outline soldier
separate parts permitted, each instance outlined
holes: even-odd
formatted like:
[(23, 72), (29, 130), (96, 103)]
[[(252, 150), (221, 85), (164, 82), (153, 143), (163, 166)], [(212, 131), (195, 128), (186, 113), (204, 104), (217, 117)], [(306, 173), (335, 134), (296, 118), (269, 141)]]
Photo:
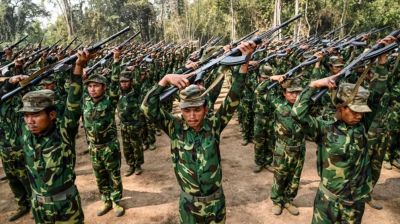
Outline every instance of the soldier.
[[(271, 199), (273, 202), (272, 213), (275, 215), (281, 215), (283, 207), (287, 209), (291, 215), (299, 215), (298, 208), (294, 205), (292, 201), (296, 197), (299, 186), (301, 173), (302, 172), (305, 156), (305, 136), (299, 124), (290, 117), (290, 112), (293, 105), (302, 89), (300, 78), (285, 80), (281, 85), (283, 90), (283, 94), (273, 90), (269, 92), (266, 100), (271, 109), (268, 110), (274, 111), (275, 148), (273, 155), (274, 178), (271, 193)], [(282, 75), (275, 75), (270, 77), (270, 80), (278, 81), (282, 82)], [(270, 84), (267, 82), (260, 86), (261, 92), (265, 92), (265, 88)]]
[(254, 140), (255, 162), (255, 166), (253, 170), (254, 174), (260, 172), (264, 167), (271, 172), (273, 172), (272, 164), (273, 158), (273, 154), (275, 143), (274, 137), (273, 122), (273, 118), (269, 109), (270, 107), (266, 99), (267, 94), (264, 92), (262, 92), (262, 88), (264, 82), (268, 82), (269, 76), (271, 76), (273, 72), (272, 68), (268, 65), (262, 66), (258, 80), (260, 84), (258, 86), (255, 91), (256, 100), (255, 109), (254, 132)]
[(20, 108), (21, 100), (20, 96), (13, 98), (9, 99), (3, 103), (0, 108), (0, 117), (1, 121), (0, 126), (0, 157), (2, 161), (4, 171), (8, 181), (11, 190), (14, 196), (18, 206), (16, 213), (9, 217), (9, 221), (14, 221), (29, 212), (31, 206), (30, 204), (31, 190), (27, 173), (24, 154), (22, 146), (18, 144), (18, 138), (17, 131), (23, 122), (21, 113), (17, 113)]
[(144, 116), (140, 109), (141, 99), (139, 88), (135, 88), (130, 76), (130, 72), (123, 72), (119, 79), (121, 94), (120, 98), (118, 102), (118, 115), (120, 119), (121, 125), (121, 132), (123, 144), (123, 150), (125, 157), (125, 159), (129, 167), (128, 171), (126, 172), (125, 176), (129, 176), (133, 174), (139, 175), (143, 172), (141, 166), (144, 162), (143, 145), (142, 139), (144, 126), (146, 125)]
[[(71, 80), (71, 87), (68, 94), (67, 105), (63, 117), (59, 117), (60, 122), (56, 122), (57, 116), (54, 103), (54, 92), (50, 90), (42, 90), (29, 92), (22, 98), (23, 108), (19, 111), (23, 113), (25, 124), (19, 129), (21, 132), (20, 143), (23, 147), (28, 175), (32, 192), (31, 206), (33, 215), (36, 223), (83, 223), (84, 215), (81, 206), (79, 193), (74, 183), (76, 178), (73, 164), (75, 147), (75, 137), (77, 133), (81, 111), (80, 101), (82, 94), (82, 85), (81, 76), (83, 72), (83, 68), (89, 58), (89, 53), (86, 51), (77, 53), (78, 58), (76, 62)], [(27, 77), (18, 75), (11, 78), (9, 82), (15, 84)], [(13, 86), (6, 86), (5, 89), (11, 89)]]
[(118, 101), (118, 85), (120, 70), (120, 51), (114, 48), (114, 61), (112, 68), (111, 82), (109, 86), (108, 93), (106, 92), (107, 78), (101, 75), (95, 74), (90, 77), (84, 82), (88, 90), (89, 96), (84, 99), (83, 108), (84, 127), (85, 127), (87, 139), (89, 143), (89, 151), (96, 180), (101, 196), (102, 206), (97, 212), (97, 216), (102, 216), (113, 208), (117, 217), (124, 215), (124, 208), (119, 204), (122, 197), (122, 182), (120, 172), (121, 160), (121, 156), (117, 134), (115, 119), (115, 111)]
[[(292, 116), (302, 125), (304, 132), (318, 144), (318, 148), (317, 167), (321, 180), (317, 194), (314, 203), (314, 211), (312, 223), (360, 223), (365, 209), (365, 201), (368, 200), (372, 187), (370, 160), (367, 145), (367, 133), (372, 121), (374, 115), (367, 103), (367, 99), (379, 99), (382, 94), (378, 89), (371, 89), (370, 91), (358, 85), (347, 83), (341, 83), (336, 95), (337, 99), (336, 119), (332, 121), (327, 121), (310, 116), (310, 110), (313, 104), (310, 97), (316, 93), (319, 88), (335, 88), (335, 82), (336, 76), (332, 76), (320, 80), (312, 81), (301, 94), (293, 108), (292, 112)], [(380, 76), (385, 76), (387, 72), (385, 65), (387, 60), (386, 55), (381, 55), (378, 59), (378, 63), (375, 67), (374, 71)], [(388, 37), (379, 42), (386, 45), (393, 41), (392, 37)], [(377, 101), (373, 100), (374, 105), (372, 108), (378, 108)], [(382, 77), (378, 77), (375, 81), (379, 83)]]
[[(197, 85), (192, 85), (188, 86), (189, 82), (187, 79), (188, 75), (178, 75), (170, 74), (161, 79), (158, 84), (149, 91), (142, 105), (142, 109), (147, 117), (155, 121), (171, 139), (171, 151), (175, 174), (178, 180), (181, 190), (179, 202), (180, 222), (185, 224), (198, 223), (225, 223), (225, 199), (221, 185), (222, 178), (221, 161), (219, 149), (220, 135), (222, 131), (227, 125), (239, 103), (248, 66), (248, 62), (241, 66), (239, 71), (235, 71), (235, 76), (233, 84), (227, 96), (216, 113), (212, 115), (207, 115), (208, 108), (206, 107), (205, 96), (203, 95), (204, 89)], [(182, 117), (175, 117), (170, 113), (164, 110), (160, 109), (160, 94), (170, 85), (174, 85), (181, 89), (186, 88), (180, 92), (180, 104)], [(239, 47), (243, 55), (247, 55), (247, 61), (255, 48), (255, 44), (247, 42), (241, 44)]]

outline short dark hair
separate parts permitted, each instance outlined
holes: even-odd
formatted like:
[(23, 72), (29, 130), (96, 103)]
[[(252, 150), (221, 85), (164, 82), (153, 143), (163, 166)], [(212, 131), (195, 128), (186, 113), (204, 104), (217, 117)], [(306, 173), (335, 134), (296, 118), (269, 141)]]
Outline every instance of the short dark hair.
[(56, 111), (56, 107), (53, 105), (48, 107), (47, 107), (43, 110), (48, 114), (50, 114), (50, 112), (55, 111)]

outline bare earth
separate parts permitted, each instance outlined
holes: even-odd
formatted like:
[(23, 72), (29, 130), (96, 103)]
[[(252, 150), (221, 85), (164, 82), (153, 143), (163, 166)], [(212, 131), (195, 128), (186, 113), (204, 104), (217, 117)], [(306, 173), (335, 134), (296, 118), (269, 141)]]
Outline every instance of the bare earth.
[[(307, 156), (301, 180), (301, 185), (295, 203), (300, 207), (300, 215), (296, 217), (291, 215), (285, 210), (281, 216), (275, 216), (270, 213), (272, 204), (269, 198), (273, 175), (265, 170), (258, 174), (252, 174), (254, 152), (252, 143), (245, 147), (241, 146), (241, 139), (237, 122), (235, 117), (222, 134), (221, 151), (223, 170), (223, 185), (227, 202), (227, 223), (263, 223), (286, 224), (311, 223), (314, 196), (319, 182), (316, 170), (315, 145), (311, 143), (307, 145)], [(119, 218), (115, 218), (112, 211), (102, 217), (96, 217), (96, 209), (100, 205), (99, 195), (88, 154), (80, 154), (87, 146), (81, 129), (77, 142), (78, 163), (76, 168), (77, 178), (76, 182), (82, 199), (86, 223), (128, 223), (137, 224), (160, 223), (178, 223), (178, 203), (179, 189), (174, 175), (170, 158), (168, 137), (164, 134), (157, 139), (157, 149), (153, 151), (145, 151), (145, 161), (143, 174), (139, 176), (123, 177), (124, 194), (123, 203), (127, 208), (125, 216)], [(384, 209), (379, 211), (366, 206), (366, 210), (363, 219), (364, 224), (398, 224), (400, 219), (400, 170), (394, 169), (390, 171), (383, 170), (380, 180), (375, 190), (374, 195), (377, 200), (384, 205)], [(17, 207), (13, 200), (13, 196), (6, 181), (1, 181), (0, 186), (0, 223), (7, 223), (7, 218)], [(32, 218), (28, 215), (14, 223), (33, 223)], [(123, 159), (122, 174), (128, 168)]]

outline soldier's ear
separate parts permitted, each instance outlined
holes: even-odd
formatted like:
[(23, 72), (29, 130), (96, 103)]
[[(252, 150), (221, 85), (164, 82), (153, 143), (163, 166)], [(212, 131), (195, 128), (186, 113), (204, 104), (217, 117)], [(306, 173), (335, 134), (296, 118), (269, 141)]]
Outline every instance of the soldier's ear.
[(57, 112), (54, 110), (49, 113), (50, 120), (52, 120), (52, 121), (56, 119), (57, 115)]

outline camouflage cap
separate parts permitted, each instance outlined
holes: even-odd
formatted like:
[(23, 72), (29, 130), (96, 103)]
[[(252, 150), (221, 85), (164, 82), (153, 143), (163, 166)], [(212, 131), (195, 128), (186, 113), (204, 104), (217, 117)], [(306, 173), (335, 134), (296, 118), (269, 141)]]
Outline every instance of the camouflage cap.
[(303, 90), (301, 80), (298, 78), (294, 78), (292, 79), (288, 79), (286, 80), (281, 84), (282, 88), (286, 89), (286, 91), (291, 92), (301, 91)]
[(208, 58), (212, 56), (215, 51), (216, 50), (220, 48), (221, 47), (215, 46), (211, 46), (213, 47), (210, 47), (205, 50), (204, 50), (203, 54), (201, 58), (201, 61)]
[(54, 101), (55, 95), (53, 91), (45, 89), (46, 90), (31, 91), (24, 95), (22, 99), (23, 104), (23, 108), (18, 111), (20, 112), (33, 112), (33, 113), (41, 111), (49, 107), (54, 106)]
[(55, 82), (54, 78), (51, 76), (49, 77), (48, 77), (44, 79), (39, 83), (42, 85), (47, 84), (51, 84)]
[(204, 105), (205, 101), (205, 96), (202, 96), (205, 90), (204, 87), (203, 87), (193, 84), (180, 91), (180, 95), (179, 93), (180, 99), (180, 108), (196, 107)]
[(122, 71), (119, 78), (119, 81), (130, 81), (131, 79), (131, 73), (133, 72), (127, 71)]
[(105, 77), (102, 75), (96, 74), (91, 75), (88, 79), (87, 78), (84, 82), (85, 85), (89, 84), (91, 82), (99, 83), (102, 84), (107, 85), (107, 81), (106, 77)]
[(260, 77), (263, 78), (269, 78), (269, 75), (270, 77), (273, 73), (273, 70), (271, 66), (267, 65), (263, 65), (260, 70)]
[[(353, 92), (355, 87), (355, 84), (347, 83), (341, 83), (337, 92), (337, 98), (347, 103), (347, 105), (352, 111), (357, 112), (363, 113), (367, 112), (371, 112), (371, 110), (367, 103), (370, 92), (366, 89), (360, 86), (359, 85), (358, 91), (354, 96)], [(350, 98), (353, 97), (352, 99)]]
[(342, 58), (338, 56), (331, 56), (329, 59), (329, 64), (333, 66), (344, 66), (344, 62)]

